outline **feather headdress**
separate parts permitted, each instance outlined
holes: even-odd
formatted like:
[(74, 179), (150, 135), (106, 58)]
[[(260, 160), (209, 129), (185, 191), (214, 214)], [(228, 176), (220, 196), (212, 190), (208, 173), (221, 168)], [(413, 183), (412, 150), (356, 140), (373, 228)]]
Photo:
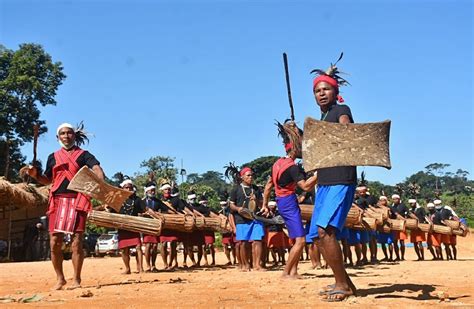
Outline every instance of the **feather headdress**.
[[(316, 74), (319, 76), (328, 76), (332, 78), (336, 81), (338, 86), (341, 86), (350, 85), (350, 83), (339, 75), (340, 74), (346, 74), (338, 70), (336, 64), (341, 60), (343, 56), (343, 52), (342, 51), (338, 59), (335, 63), (331, 63), (330, 66), (327, 70), (315, 69), (310, 72), (310, 74)], [(315, 86), (314, 84), (313, 87)]]
[(74, 130), (75, 134), (75, 142), (77, 146), (80, 146), (85, 144), (86, 142), (89, 143), (89, 136), (92, 136), (92, 134), (91, 134), (85, 130), (84, 125), (82, 120), (76, 127)]
[(276, 120), (276, 124), (278, 128), (278, 135), (283, 139), (283, 143), (287, 152), (290, 156), (294, 154), (297, 158), (302, 158), (302, 143), (303, 131), (297, 126), (295, 122), (290, 120), (291, 119), (286, 119), (284, 123), (282, 124)]
[(226, 169), (224, 174), (228, 179), (232, 181), (236, 184), (239, 184), (241, 181), (240, 172), (238, 168), (236, 167), (234, 162), (229, 162), (229, 165), (224, 166), (225, 170)]
[(360, 180), (358, 186), (361, 187), (367, 187), (368, 183), (368, 182), (365, 177), (365, 172), (364, 170), (361, 174)]

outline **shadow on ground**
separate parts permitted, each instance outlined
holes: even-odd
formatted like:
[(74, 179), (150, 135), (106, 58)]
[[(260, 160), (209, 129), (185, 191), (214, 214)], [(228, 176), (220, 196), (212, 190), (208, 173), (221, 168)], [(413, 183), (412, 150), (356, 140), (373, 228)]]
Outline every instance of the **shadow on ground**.
[[(438, 300), (439, 298), (432, 292), (435, 292), (437, 285), (415, 284), (397, 284), (382, 283), (378, 284), (369, 284), (375, 287), (364, 289), (357, 289), (357, 295), (362, 297), (370, 295), (375, 295), (375, 298), (403, 298), (415, 300)], [(415, 292), (419, 292), (418, 296), (412, 296), (398, 295), (393, 293), (402, 292), (408, 292), (407, 291)], [(472, 295), (462, 295), (458, 296), (450, 296), (449, 299), (452, 300), (456, 300), (460, 298), (470, 297)]]

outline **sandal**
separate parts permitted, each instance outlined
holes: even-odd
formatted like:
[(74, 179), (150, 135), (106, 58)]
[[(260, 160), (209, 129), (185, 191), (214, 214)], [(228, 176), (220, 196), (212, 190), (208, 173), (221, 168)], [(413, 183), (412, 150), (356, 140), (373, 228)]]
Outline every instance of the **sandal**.
[[(347, 294), (347, 291), (339, 290), (334, 290), (325, 294), (327, 297), (321, 299), (322, 301), (331, 302), (340, 302), (347, 299), (349, 297), (353, 295), (351, 294)], [(337, 295), (341, 295), (344, 297), (332, 297), (330, 296), (335, 296)]]
[(334, 290), (335, 286), (335, 284), (331, 284), (326, 286), (326, 289), (320, 290), (318, 294), (320, 295), (318, 296), (322, 296), (325, 295)]

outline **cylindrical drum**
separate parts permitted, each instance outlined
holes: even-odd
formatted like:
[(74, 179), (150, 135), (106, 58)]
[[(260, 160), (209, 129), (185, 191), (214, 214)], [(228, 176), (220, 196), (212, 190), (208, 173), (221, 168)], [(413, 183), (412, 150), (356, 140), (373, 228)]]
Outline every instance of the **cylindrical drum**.
[(406, 229), (411, 230), (417, 230), (418, 226), (418, 220), (413, 218), (408, 218), (404, 221), (406, 221)]
[(433, 227), (433, 232), (446, 235), (452, 235), (452, 228), (448, 226), (434, 224)]
[(459, 229), (461, 224), (460, 221), (452, 220), (444, 220), (445, 225), (451, 227), (453, 229)]
[(405, 220), (395, 219), (388, 219), (387, 221), (390, 225), (391, 230), (394, 231), (405, 231), (406, 225)]
[(422, 231), (428, 233), (430, 233), (432, 230), (432, 224), (430, 223), (418, 223), (418, 228)]

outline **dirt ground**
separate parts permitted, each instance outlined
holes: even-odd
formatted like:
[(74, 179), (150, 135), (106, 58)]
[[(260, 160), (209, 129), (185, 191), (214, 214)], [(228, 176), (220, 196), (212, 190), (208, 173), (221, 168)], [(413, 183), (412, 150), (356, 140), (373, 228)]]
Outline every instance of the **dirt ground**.
[[(234, 267), (219, 266), (188, 270), (182, 269), (172, 272), (167, 272), (121, 275), (123, 268), (121, 257), (106, 257), (104, 258), (86, 258), (83, 270), (82, 288), (73, 290), (50, 291), (56, 280), (50, 262), (8, 263), (0, 264), (0, 307), (13, 308), (24, 306), (59, 308), (64, 306), (94, 308), (145, 308), (154, 306), (175, 307), (304, 307), (329, 305), (320, 299), (316, 292), (333, 281), (330, 270), (313, 270), (308, 260), (300, 264), (300, 272), (304, 278), (300, 280), (280, 280), (281, 267), (264, 272), (241, 272)], [(409, 307), (450, 306), (465, 308), (474, 306), (474, 235), (471, 234), (464, 238), (458, 238), (458, 261), (432, 261), (416, 262), (413, 247), (407, 248), (407, 260), (400, 263), (385, 263), (357, 268), (349, 268), (348, 272), (358, 288), (358, 293), (362, 296), (354, 297), (336, 305), (345, 306)], [(73, 271), (71, 261), (65, 261), (65, 274), (70, 284)], [(220, 266), (227, 262), (223, 253), (217, 253), (217, 261)], [(18, 301), (35, 295), (38, 301), (29, 304)], [(449, 298), (443, 301), (438, 297), (442, 294), (448, 294)]]

